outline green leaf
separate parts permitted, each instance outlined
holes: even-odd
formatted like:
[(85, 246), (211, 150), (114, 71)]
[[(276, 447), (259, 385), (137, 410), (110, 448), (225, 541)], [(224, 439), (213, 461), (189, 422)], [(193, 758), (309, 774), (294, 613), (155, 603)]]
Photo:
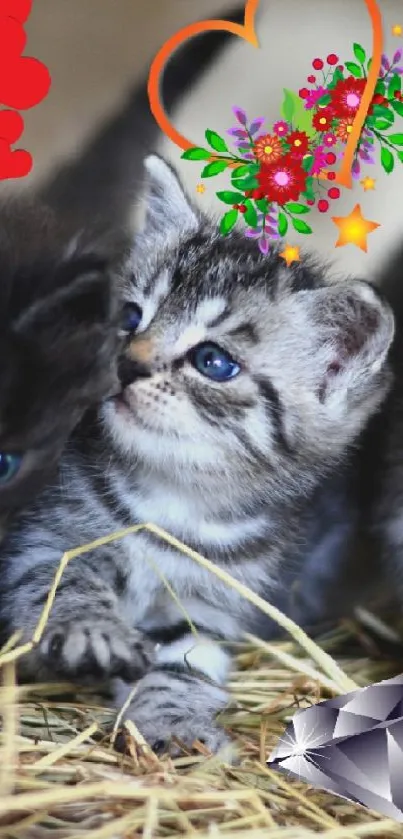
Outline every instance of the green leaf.
[(252, 228), (256, 228), (258, 225), (257, 216), (257, 212), (251, 200), (247, 199), (245, 202), (245, 206), (247, 207), (246, 211), (244, 214), (245, 223)]
[(220, 191), (216, 193), (216, 194), (219, 199), (223, 202), (230, 205), (239, 204), (244, 202), (244, 196), (241, 192), (229, 191)]
[(387, 130), (390, 128), (391, 124), (388, 120), (380, 119), (375, 119), (373, 123), (370, 124), (377, 130), (382, 132)]
[(378, 81), (375, 88), (375, 94), (379, 94), (383, 96), (385, 95), (386, 88), (385, 84), (382, 80), (378, 80)]
[(393, 143), (391, 144), (398, 145), (402, 145), (403, 147), (403, 133), (397, 133), (388, 136), (388, 140)]
[(278, 218), (278, 231), (280, 236), (283, 237), (285, 236), (288, 230), (288, 220), (285, 214), (280, 212)]
[(207, 129), (205, 133), (206, 140), (209, 144), (215, 151), (222, 152), (227, 152), (228, 148), (224, 139), (220, 135), (213, 131)]
[(403, 151), (397, 151), (397, 154), (399, 161), (403, 163)]
[(256, 205), (260, 211), (266, 214), (268, 212), (269, 208), (269, 202), (267, 198), (262, 198), (264, 199), (259, 199), (255, 201)]
[(357, 64), (353, 62), (345, 62), (345, 65), (350, 74), (357, 78), (361, 78), (363, 76), (363, 72), (361, 67)]
[(333, 90), (337, 83), (339, 81), (344, 78), (343, 73), (342, 71), (337, 68), (339, 67), (337, 67), (333, 74), (331, 81), (327, 84), (328, 91), (329, 90)]
[(233, 170), (232, 179), (242, 178), (248, 175), (254, 175), (258, 173), (260, 169), (260, 164), (247, 164), (238, 166), (237, 168)]
[(292, 122), (295, 129), (305, 132), (310, 138), (316, 133), (312, 124), (313, 112), (305, 110), (304, 103), (297, 94), (290, 90), (286, 89), (284, 91), (285, 95), (282, 108), (282, 114), (287, 121), (288, 122)]
[(313, 163), (314, 159), (313, 155), (308, 155), (303, 158), (302, 162), (302, 166), (303, 170), (307, 172), (310, 170)]
[(229, 165), (231, 161), (223, 160), (218, 160), (210, 163), (206, 165), (201, 174), (202, 179), (203, 178), (216, 176), (225, 170)]
[(254, 176), (249, 175), (244, 178), (234, 178), (235, 173), (232, 173), (231, 178), (231, 182), (233, 186), (237, 189), (244, 191), (255, 189), (260, 185)]
[(300, 195), (307, 201), (314, 201), (315, 199), (315, 195), (313, 185), (314, 181), (313, 177), (308, 177), (306, 181), (306, 187), (305, 191)]
[(391, 104), (394, 110), (399, 116), (403, 116), (403, 102), (402, 102), (398, 100), (394, 100)]
[(220, 225), (220, 233), (223, 235), (227, 235), (232, 229), (236, 223), (238, 216), (238, 210), (232, 209), (225, 214), (221, 220)]
[(191, 160), (208, 160), (211, 156), (211, 152), (200, 147), (193, 147), (186, 150), (181, 156), (182, 159)]
[(367, 68), (368, 74), (370, 70), (372, 65), (373, 60), (372, 57), (368, 60), (367, 64)]
[(329, 104), (332, 100), (332, 99), (331, 95), (327, 93), (327, 94), (324, 95), (317, 101), (317, 105), (321, 106), (325, 106)]
[(285, 120), (290, 123), (292, 122), (295, 110), (295, 101), (297, 97), (291, 90), (284, 89), (284, 97), (281, 109), (281, 113)]
[(293, 218), (292, 221), (293, 226), (295, 230), (299, 233), (304, 234), (308, 234), (312, 233), (312, 228), (305, 222), (301, 219), (297, 219)]
[(364, 49), (360, 44), (356, 43), (354, 43), (353, 48), (354, 54), (357, 60), (362, 64), (366, 61), (366, 53)]
[(376, 117), (380, 117), (384, 119), (392, 124), (394, 120), (394, 116), (392, 111), (388, 107), (381, 105), (373, 105), (373, 112)]
[(305, 205), (300, 203), (288, 202), (286, 205), (287, 210), (291, 213), (300, 214), (310, 213), (310, 208)]
[(383, 168), (387, 174), (391, 173), (393, 171), (395, 162), (393, 154), (387, 147), (382, 147), (381, 154), (381, 163)]
[(389, 83), (388, 90), (388, 97), (392, 102), (392, 104), (394, 100), (394, 96), (397, 91), (401, 92), (402, 84), (402, 79), (398, 74), (394, 74), (391, 79)]

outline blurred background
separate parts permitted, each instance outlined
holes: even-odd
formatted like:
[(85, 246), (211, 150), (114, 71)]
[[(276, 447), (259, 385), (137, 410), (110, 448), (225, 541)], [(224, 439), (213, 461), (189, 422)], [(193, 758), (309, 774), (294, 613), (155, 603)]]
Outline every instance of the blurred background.
[[(211, 17), (225, 17), (225, 11), (234, 8), (234, 1), (222, 0), (35, 0), (27, 27), (28, 45), (26, 52), (44, 61), (53, 76), (51, 92), (44, 102), (24, 115), (26, 127), (22, 145), (34, 155), (34, 171), (23, 183), (24, 190), (40, 183), (55, 166), (77, 151), (114, 112), (118, 111), (130, 90), (146, 73), (157, 50), (177, 29), (191, 22)], [(286, 87), (298, 91), (306, 82), (313, 58), (336, 52), (342, 63), (352, 58), (352, 43), (358, 40), (370, 54), (372, 42), (371, 26), (365, 0), (260, 0), (257, 29), (261, 49), (255, 49), (235, 38), (180, 104), (174, 117), (177, 128), (195, 142), (202, 143), (206, 127), (222, 132), (233, 124), (232, 105), (240, 105), (252, 117), (266, 117), (269, 126), (280, 117), (282, 90)], [(314, 211), (311, 216), (314, 234), (302, 242), (307, 248), (318, 250), (335, 264), (337, 271), (371, 276), (403, 229), (403, 163), (388, 177), (377, 164), (369, 172), (376, 180), (376, 190), (365, 193), (359, 183), (345, 193), (333, 207), (335, 215), (347, 215), (359, 201), (364, 216), (381, 224), (380, 228), (369, 236), (368, 255), (351, 245), (336, 249), (337, 230), (329, 217)], [(226, 183), (225, 176), (209, 182), (203, 196), (195, 193), (200, 177), (201, 165), (180, 160), (180, 150), (161, 136), (160, 149), (178, 168), (192, 196), (205, 208), (217, 212), (219, 203), (213, 194)], [(392, 26), (403, 22), (403, 0), (378, 0), (384, 23), (385, 35), (384, 51), (390, 54), (403, 45), (403, 37), (392, 36)], [(301, 236), (294, 242), (301, 244)]]

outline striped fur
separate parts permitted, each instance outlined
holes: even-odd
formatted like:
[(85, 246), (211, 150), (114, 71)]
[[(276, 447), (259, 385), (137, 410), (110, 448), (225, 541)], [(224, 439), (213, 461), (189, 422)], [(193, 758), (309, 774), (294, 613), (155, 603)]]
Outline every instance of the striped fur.
[[(122, 296), (143, 308), (142, 323), (125, 350), (128, 363), (146, 366), (149, 375), (127, 386), (121, 398), (108, 401), (77, 433), (62, 462), (58, 480), (19, 521), (2, 550), (2, 615), (9, 629), (31, 634), (62, 551), (137, 522), (154, 522), (262, 595), (275, 592), (280, 570), (298, 556), (308, 537), (311, 503), (331, 474), (343, 463), (368, 419), (386, 394), (389, 378), (386, 357), (393, 334), (393, 316), (371, 287), (357, 281), (328, 286), (323, 271), (306, 260), (287, 269), (277, 253), (265, 257), (237, 232), (224, 240), (208, 220), (198, 217), (169, 166), (154, 156), (147, 163), (150, 181), (147, 222), (119, 279)], [(74, 560), (67, 569), (43, 641), (25, 661), (25, 674), (38, 677), (129, 677), (130, 666), (141, 678), (128, 713), (151, 742), (160, 745), (174, 735), (189, 746), (197, 736), (215, 751), (226, 739), (214, 718), (225, 703), (229, 657), (221, 645), (258, 626), (258, 614), (244, 597), (185, 555), (144, 531)], [(227, 349), (242, 366), (238, 378), (219, 384), (201, 376), (189, 361), (189, 350), (206, 338)], [(128, 694), (121, 680), (115, 689), (118, 703)]]

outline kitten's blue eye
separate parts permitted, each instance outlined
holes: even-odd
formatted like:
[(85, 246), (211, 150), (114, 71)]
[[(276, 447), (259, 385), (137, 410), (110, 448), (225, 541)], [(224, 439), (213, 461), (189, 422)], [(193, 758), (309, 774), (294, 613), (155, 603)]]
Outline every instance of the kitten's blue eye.
[(140, 324), (142, 317), (142, 312), (141, 308), (137, 305), (132, 303), (126, 303), (123, 308), (123, 312), (122, 327), (123, 331), (132, 333), (136, 331)]
[(239, 364), (224, 350), (215, 344), (207, 342), (194, 347), (189, 354), (189, 359), (193, 366), (203, 375), (217, 382), (223, 382), (231, 379), (238, 375), (241, 369)]
[(12, 480), (20, 470), (23, 458), (19, 455), (13, 454), (6, 454), (0, 453), (0, 486), (6, 484)]

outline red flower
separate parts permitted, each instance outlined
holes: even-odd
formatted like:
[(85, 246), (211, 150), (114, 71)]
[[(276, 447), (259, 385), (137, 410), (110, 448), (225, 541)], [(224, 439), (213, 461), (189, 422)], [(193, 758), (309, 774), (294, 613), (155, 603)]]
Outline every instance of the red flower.
[(366, 84), (366, 79), (357, 79), (351, 76), (346, 79), (339, 80), (331, 93), (332, 98), (331, 107), (335, 115), (340, 118), (348, 118), (355, 115), (358, 111)]
[(314, 116), (312, 122), (317, 131), (321, 132), (328, 132), (331, 127), (332, 123), (334, 119), (334, 111), (327, 107), (325, 108), (320, 108)]
[(353, 129), (353, 125), (354, 121), (353, 117), (348, 118), (340, 120), (336, 130), (337, 135), (343, 142), (347, 142), (351, 133)]
[(286, 137), (286, 141), (290, 148), (290, 153), (292, 157), (301, 158), (307, 153), (309, 144), (309, 139), (306, 133), (298, 131), (294, 131)]
[(262, 163), (269, 164), (277, 160), (282, 156), (283, 148), (278, 137), (274, 135), (267, 134), (258, 137), (255, 143), (254, 148), (255, 157)]
[(257, 179), (262, 190), (268, 199), (280, 205), (284, 205), (288, 200), (297, 200), (300, 194), (305, 190), (307, 174), (303, 169), (301, 163), (290, 155), (285, 155), (279, 160), (269, 166), (263, 164), (257, 176)]

